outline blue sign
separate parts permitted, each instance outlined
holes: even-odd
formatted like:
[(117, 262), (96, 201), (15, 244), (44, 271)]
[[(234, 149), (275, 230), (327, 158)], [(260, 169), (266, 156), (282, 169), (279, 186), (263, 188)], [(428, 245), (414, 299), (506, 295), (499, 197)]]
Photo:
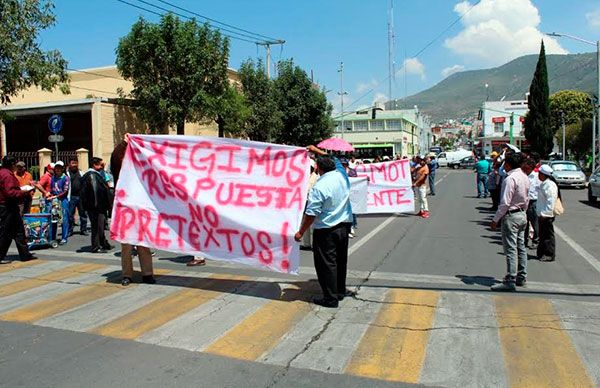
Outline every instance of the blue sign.
[(59, 133), (62, 128), (62, 124), (63, 124), (61, 116), (55, 114), (50, 117), (48, 121), (48, 126), (50, 131), (55, 134)]

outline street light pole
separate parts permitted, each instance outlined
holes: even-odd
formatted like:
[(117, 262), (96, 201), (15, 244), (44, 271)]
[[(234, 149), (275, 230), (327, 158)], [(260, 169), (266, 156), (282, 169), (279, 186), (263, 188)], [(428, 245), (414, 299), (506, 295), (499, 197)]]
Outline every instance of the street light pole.
[(340, 92), (338, 92), (341, 98), (341, 129), (342, 137), (343, 139), (343, 134), (346, 128), (345, 129), (344, 110), (344, 96), (348, 93), (344, 91), (343, 80), (343, 76), (344, 64), (345, 63), (341, 62), (338, 71), (340, 74)]
[(566, 142), (566, 131), (565, 124), (564, 113), (565, 112), (561, 111), (562, 135), (562, 160), (566, 160), (566, 146), (565, 148)]

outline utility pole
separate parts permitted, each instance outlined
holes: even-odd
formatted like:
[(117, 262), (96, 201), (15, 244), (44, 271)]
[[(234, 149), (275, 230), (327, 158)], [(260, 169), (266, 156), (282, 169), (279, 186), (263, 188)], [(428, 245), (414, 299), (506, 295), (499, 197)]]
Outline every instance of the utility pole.
[(564, 112), (562, 110), (561, 112), (562, 134), (562, 160), (566, 160), (566, 129), (564, 116)]
[(340, 69), (339, 67), (338, 71), (340, 74), (340, 92), (338, 92), (338, 96), (339, 94), (341, 98), (341, 127), (342, 137), (345, 130), (346, 130), (344, 120), (344, 95), (347, 95), (347, 92), (344, 91), (343, 80), (343, 72), (344, 66), (343, 62), (340, 62)]
[(258, 42), (257, 45), (264, 46), (265, 46), (266, 50), (266, 70), (267, 76), (270, 80), (270, 71), (271, 57), (271, 53), (270, 46), (273, 45), (283, 45), (285, 42), (285, 40), (272, 40), (274, 41), (270, 41)]
[(511, 112), (511, 114), (509, 124), (510, 124), (509, 129), (509, 142), (510, 144), (514, 144), (514, 137), (513, 133), (514, 123), (514, 112)]
[[(596, 159), (597, 155), (596, 148), (596, 142), (600, 136), (600, 135), (597, 135), (596, 130), (600, 131), (600, 40), (596, 41), (597, 55), (597, 93), (598, 93), (596, 101), (598, 105), (595, 108), (595, 113), (594, 124), (596, 124), (594, 129), (594, 140), (592, 148), (593, 148), (593, 156), (592, 169), (593, 167), (592, 173), (596, 170), (597, 163)], [(598, 119), (598, 124), (595, 123)]]
[(597, 155), (596, 150), (597, 135), (596, 133), (597, 127), (596, 122), (597, 118), (597, 114), (595, 102), (593, 98), (592, 97), (593, 109), (593, 113), (592, 130), (593, 134), (592, 143), (592, 174), (596, 169), (596, 159)]
[(394, 27), (394, 1), (390, 0), (390, 6), (388, 24), (388, 46), (389, 76), (388, 95), (389, 101), (393, 101), (392, 90), (392, 86), (395, 79), (395, 72), (394, 49), (394, 42), (395, 38)]

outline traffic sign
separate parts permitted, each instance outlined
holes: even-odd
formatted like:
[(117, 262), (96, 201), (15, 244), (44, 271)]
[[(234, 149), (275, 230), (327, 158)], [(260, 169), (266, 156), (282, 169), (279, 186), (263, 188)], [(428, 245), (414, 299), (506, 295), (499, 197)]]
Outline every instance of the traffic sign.
[(62, 128), (62, 124), (63, 124), (61, 116), (55, 114), (50, 117), (48, 121), (48, 125), (49, 129), (52, 133), (57, 134)]
[(50, 142), (54, 142), (56, 143), (58, 142), (62, 142), (64, 140), (64, 136), (60, 135), (51, 135), (48, 137), (48, 141)]

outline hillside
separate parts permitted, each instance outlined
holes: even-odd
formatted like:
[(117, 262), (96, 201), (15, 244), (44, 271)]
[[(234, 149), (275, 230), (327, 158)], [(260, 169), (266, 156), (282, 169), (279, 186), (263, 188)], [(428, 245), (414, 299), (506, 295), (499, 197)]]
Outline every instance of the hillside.
[[(489, 84), (489, 100), (499, 100), (504, 96), (506, 100), (524, 99), (530, 85), (537, 61), (538, 55), (528, 55), (516, 59), (499, 67), (490, 69), (466, 71), (453, 74), (431, 88), (409, 97), (404, 101), (398, 100), (399, 105), (409, 107), (418, 105), (420, 109), (431, 117), (433, 122), (448, 118), (461, 118), (476, 115), (482, 103), (486, 98), (486, 92), (485, 83)], [(566, 89), (570, 89), (596, 93), (597, 88), (596, 73), (596, 53), (588, 53), (584, 54), (554, 55), (547, 55), (550, 93)]]

